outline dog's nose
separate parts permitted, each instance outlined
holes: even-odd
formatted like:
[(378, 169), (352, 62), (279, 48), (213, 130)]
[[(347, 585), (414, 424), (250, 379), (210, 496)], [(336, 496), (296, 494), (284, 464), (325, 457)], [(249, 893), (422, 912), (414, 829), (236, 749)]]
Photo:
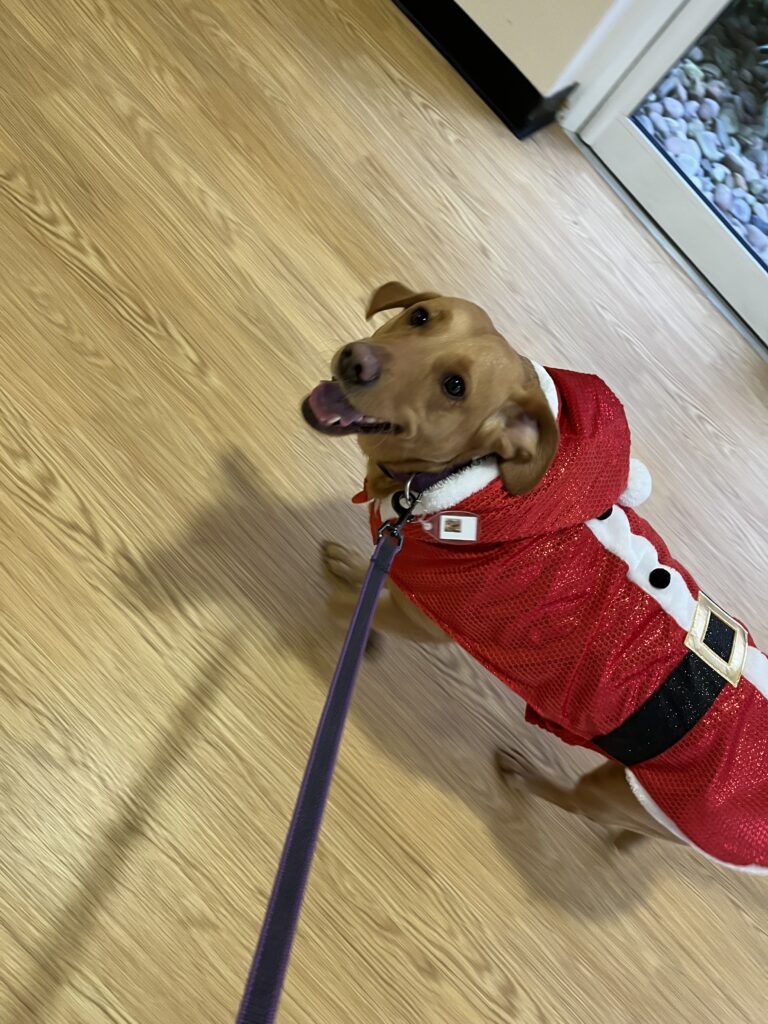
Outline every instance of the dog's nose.
[(381, 366), (379, 358), (373, 347), (364, 341), (357, 341), (346, 346), (341, 352), (338, 359), (338, 372), (342, 379), (349, 383), (364, 385), (373, 383), (380, 375)]

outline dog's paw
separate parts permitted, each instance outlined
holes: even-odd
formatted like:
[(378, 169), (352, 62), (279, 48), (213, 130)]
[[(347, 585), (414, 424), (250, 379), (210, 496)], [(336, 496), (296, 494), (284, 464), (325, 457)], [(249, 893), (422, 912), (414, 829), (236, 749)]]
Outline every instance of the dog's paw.
[(625, 853), (631, 850), (636, 846), (644, 842), (648, 838), (642, 834), (626, 829), (622, 829), (611, 836), (609, 840), (609, 848), (619, 853)]
[(323, 567), (329, 577), (335, 580), (339, 580), (350, 585), (357, 585), (361, 583), (365, 570), (360, 565), (359, 559), (344, 546), (332, 541), (324, 541), (321, 545), (321, 558)]
[(524, 779), (532, 774), (532, 768), (525, 758), (514, 750), (499, 748), (496, 752), (494, 758), (495, 767), (498, 773), (504, 781), (511, 785)]

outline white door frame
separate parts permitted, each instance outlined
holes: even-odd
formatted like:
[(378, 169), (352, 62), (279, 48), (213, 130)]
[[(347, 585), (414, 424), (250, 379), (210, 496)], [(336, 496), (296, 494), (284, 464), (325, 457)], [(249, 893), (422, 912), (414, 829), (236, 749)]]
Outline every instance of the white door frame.
[(583, 125), (579, 133), (585, 144), (591, 145), (595, 138), (605, 130), (606, 125), (625, 112), (634, 111), (647, 94), (705, 30), (730, 4), (730, 0), (685, 0), (673, 16), (668, 19), (643, 52), (635, 60), (618, 87), (614, 88), (604, 99), (598, 110), (593, 113), (587, 125)]
[(609, 94), (605, 96), (578, 133), (580, 138), (607, 168), (675, 246), (764, 345), (768, 345), (768, 274), (765, 269), (676, 168), (631, 120), (631, 115), (656, 84), (729, 4), (728, 0), (687, 0), (654, 36), (649, 48), (636, 57), (631, 67)]
[(566, 132), (577, 135), (642, 54), (648, 49), (687, 0), (613, 0), (612, 4), (588, 40), (560, 75), (556, 84), (558, 90), (577, 84), (557, 117)]
[(585, 44), (559, 76), (554, 91), (577, 84), (559, 115), (559, 120), (565, 131), (580, 135), (586, 125), (640, 60), (652, 52), (656, 40), (674, 40), (670, 47), (679, 51), (672, 54), (665, 67), (662, 59), (658, 57), (657, 81), (703, 30), (728, 4), (727, 0), (701, 0), (615, 0)]

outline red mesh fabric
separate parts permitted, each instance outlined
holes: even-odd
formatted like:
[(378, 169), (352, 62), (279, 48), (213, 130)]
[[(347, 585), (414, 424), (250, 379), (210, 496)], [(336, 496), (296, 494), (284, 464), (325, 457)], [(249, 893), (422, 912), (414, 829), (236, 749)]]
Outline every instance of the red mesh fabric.
[[(656, 600), (627, 579), (627, 566), (604, 548), (584, 523), (615, 504), (628, 479), (630, 437), (621, 404), (598, 378), (550, 370), (560, 395), (561, 446), (543, 483), (527, 496), (509, 497), (498, 479), (455, 507), (480, 518), (480, 541), (467, 546), (440, 542), (417, 521), (406, 527), (406, 542), (392, 569), (392, 581), (417, 605), (481, 663), (529, 703), (527, 718), (569, 742), (591, 747), (590, 738), (614, 730), (656, 690), (686, 654), (683, 631)], [(709, 713), (686, 738), (669, 751), (635, 769), (636, 776), (657, 803), (695, 844), (719, 859), (735, 864), (768, 863), (768, 703), (746, 681), (736, 690), (728, 686)], [(691, 576), (672, 558), (665, 544), (645, 521), (627, 509), (631, 530), (653, 543), (661, 563), (680, 570), (694, 595), (699, 592)], [(373, 505), (370, 520), (375, 531), (381, 522)]]
[[(627, 581), (625, 564), (605, 550), (585, 525), (534, 538), (499, 543), (487, 539), (469, 547), (437, 542), (417, 524), (407, 528), (406, 542), (392, 569), (392, 581), (478, 660), (527, 701), (541, 717), (563, 726), (584, 740), (612, 731), (663, 682), (684, 655), (684, 632), (649, 595)], [(475, 496), (461, 508), (481, 515), (482, 536), (488, 538), (487, 518), (476, 510)]]
[(736, 689), (727, 684), (710, 710), (686, 736), (662, 755), (634, 767), (633, 773), (655, 802), (693, 843), (711, 856), (730, 864), (768, 866), (768, 701), (745, 679)]

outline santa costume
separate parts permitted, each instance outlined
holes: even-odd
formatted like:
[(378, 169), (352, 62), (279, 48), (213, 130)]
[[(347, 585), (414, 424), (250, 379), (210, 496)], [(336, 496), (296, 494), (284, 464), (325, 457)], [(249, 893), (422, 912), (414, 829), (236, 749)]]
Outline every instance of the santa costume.
[[(662, 539), (632, 508), (650, 494), (650, 479), (643, 465), (630, 458), (630, 435), (623, 406), (603, 381), (594, 376), (536, 366), (540, 382), (559, 424), (561, 445), (542, 482), (529, 494), (511, 497), (502, 486), (496, 458), (481, 459), (425, 489), (392, 570), (393, 583), (472, 656), (527, 701), (526, 718), (572, 744), (596, 750), (623, 765), (634, 794), (653, 817), (711, 859), (747, 871), (768, 871), (768, 658), (758, 649), (745, 628), (704, 596), (687, 570), (673, 559)], [(372, 531), (393, 514), (389, 500), (370, 504)]]

